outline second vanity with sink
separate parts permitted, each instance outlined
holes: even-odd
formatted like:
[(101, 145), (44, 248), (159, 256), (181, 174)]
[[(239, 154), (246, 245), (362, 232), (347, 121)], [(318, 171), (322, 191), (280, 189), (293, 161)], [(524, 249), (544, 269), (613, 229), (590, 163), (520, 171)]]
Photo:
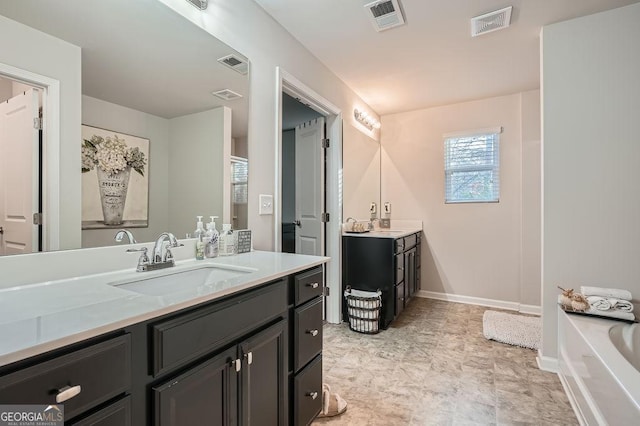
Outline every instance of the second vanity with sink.
[[(420, 260), (422, 224), (418, 221), (405, 221), (394, 228), (388, 229), (375, 229), (369, 232), (361, 233), (354, 233), (344, 232), (342, 238), (342, 279), (343, 291), (348, 286), (354, 289), (369, 291), (382, 290), (382, 302), (380, 328), (386, 329), (391, 323), (404, 309), (407, 304), (420, 288), (420, 280), (421, 264)], [(344, 322), (349, 322), (345, 301), (343, 301)]]
[(65, 424), (110, 426), (136, 425), (241, 424), (308, 424), (320, 410), (322, 387), (322, 357), (323, 265), (328, 258), (265, 252), (251, 252), (230, 257), (205, 260), (176, 259), (176, 266), (159, 271), (135, 272), (135, 258), (128, 258), (131, 268), (110, 270), (40, 282), (2, 287), (0, 293), (0, 398), (1, 403), (64, 404)]

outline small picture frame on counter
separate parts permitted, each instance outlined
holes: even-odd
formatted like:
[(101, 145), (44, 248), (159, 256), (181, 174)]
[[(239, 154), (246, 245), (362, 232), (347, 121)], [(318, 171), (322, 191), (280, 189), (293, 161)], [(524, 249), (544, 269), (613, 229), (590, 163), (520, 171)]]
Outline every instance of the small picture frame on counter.
[(237, 254), (249, 252), (251, 251), (251, 230), (238, 230), (237, 233)]

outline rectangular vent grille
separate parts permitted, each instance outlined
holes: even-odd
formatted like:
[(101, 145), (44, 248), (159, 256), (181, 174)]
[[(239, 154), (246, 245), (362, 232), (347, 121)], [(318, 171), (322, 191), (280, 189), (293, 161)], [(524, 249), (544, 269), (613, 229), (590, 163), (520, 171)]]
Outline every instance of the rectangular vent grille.
[(208, 0), (186, 0), (190, 3), (196, 7), (201, 10), (205, 10), (207, 8), (208, 4)]
[(248, 71), (249, 66), (247, 61), (232, 54), (219, 58), (218, 62), (228, 67), (241, 74), (246, 75)]
[(393, 5), (392, 1), (385, 1), (387, 2), (383, 3), (371, 7), (371, 11), (374, 17), (378, 18), (384, 15), (395, 12), (395, 9)]
[(212, 92), (213, 95), (217, 97), (226, 101), (234, 100), (237, 99), (242, 98), (242, 95), (235, 92), (229, 89), (224, 89), (218, 91)]
[(511, 18), (512, 6), (475, 17), (471, 19), (471, 33), (472, 37), (488, 33), (509, 27)]
[(366, 0), (364, 6), (371, 21), (375, 29), (379, 32), (398, 26), (405, 24), (405, 21), (399, 4), (399, 0), (378, 0), (374, 1)]

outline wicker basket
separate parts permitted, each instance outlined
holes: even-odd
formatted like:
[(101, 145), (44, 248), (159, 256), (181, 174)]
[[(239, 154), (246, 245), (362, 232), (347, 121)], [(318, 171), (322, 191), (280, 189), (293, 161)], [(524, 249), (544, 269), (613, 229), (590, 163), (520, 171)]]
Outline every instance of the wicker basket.
[(347, 302), (347, 309), (350, 329), (357, 332), (367, 334), (377, 334), (380, 330), (380, 315), (382, 304), (381, 291), (371, 292), (352, 289), (348, 286), (344, 292), (344, 296)]

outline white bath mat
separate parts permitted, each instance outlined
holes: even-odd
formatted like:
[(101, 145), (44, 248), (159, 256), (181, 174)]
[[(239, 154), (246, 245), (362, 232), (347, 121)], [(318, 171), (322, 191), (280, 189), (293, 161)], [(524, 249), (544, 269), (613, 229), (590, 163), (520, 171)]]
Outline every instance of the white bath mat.
[(541, 327), (541, 318), (519, 315), (487, 310), (483, 316), (483, 333), (486, 338), (508, 344), (533, 349), (538, 349), (541, 339), (542, 334)]

